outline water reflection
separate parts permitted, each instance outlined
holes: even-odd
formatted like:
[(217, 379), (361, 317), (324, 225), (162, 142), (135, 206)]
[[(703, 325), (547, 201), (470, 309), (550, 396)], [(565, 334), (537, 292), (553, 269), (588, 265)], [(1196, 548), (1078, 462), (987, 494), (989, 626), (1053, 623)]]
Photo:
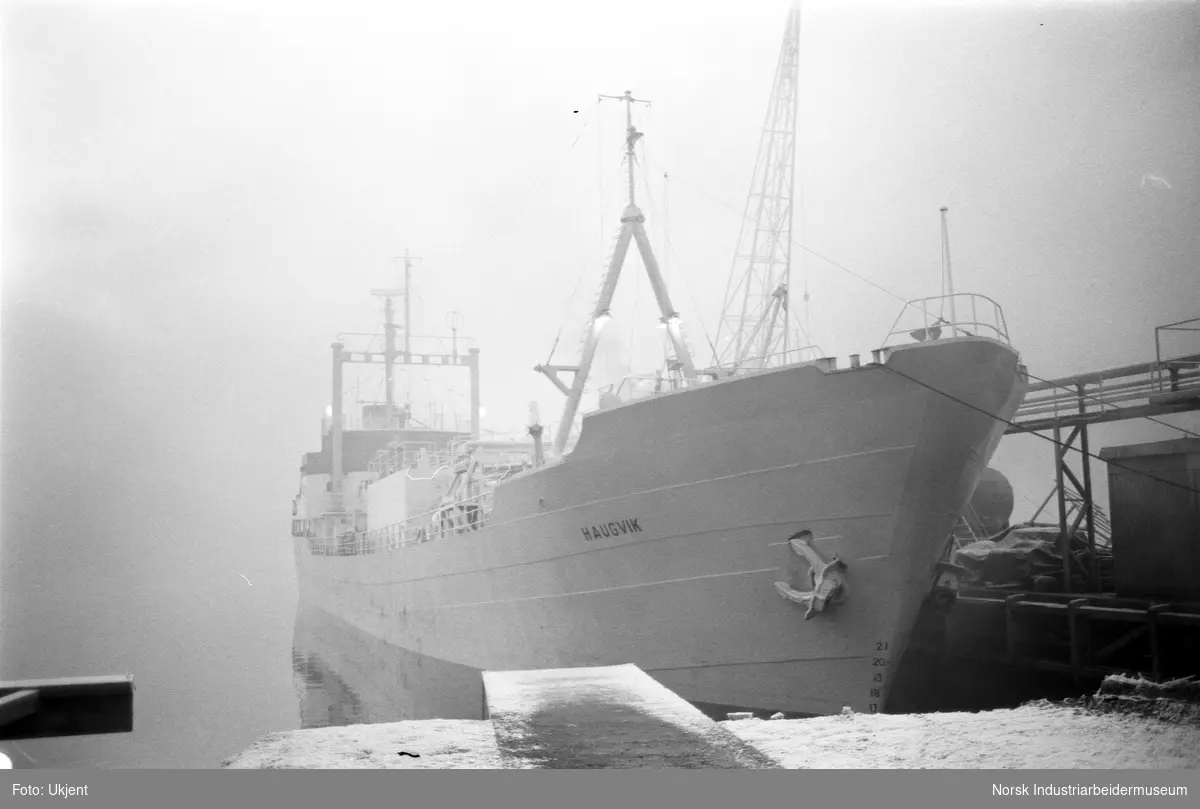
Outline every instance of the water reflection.
[(301, 602), (297, 610), (292, 653), (293, 678), (300, 709), (301, 728), (309, 728), (418, 719), (483, 719), (482, 679), (477, 669), (441, 661), (387, 644), (314, 606)]

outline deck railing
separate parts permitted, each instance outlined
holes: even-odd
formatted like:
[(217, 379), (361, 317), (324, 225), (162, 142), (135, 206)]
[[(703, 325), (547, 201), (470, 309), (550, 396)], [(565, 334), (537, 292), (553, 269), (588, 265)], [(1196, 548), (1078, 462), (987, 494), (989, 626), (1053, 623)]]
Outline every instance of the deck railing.
[(731, 377), (740, 372), (772, 368), (796, 364), (820, 362), (826, 356), (819, 345), (807, 345), (773, 353), (715, 365), (703, 369), (699, 373), (715, 379)]
[(481, 529), (491, 514), (493, 502), (493, 489), (476, 496), (442, 505), (435, 509), (392, 524), (361, 532), (347, 532), (334, 536), (309, 536), (309, 548), (312, 555), (356, 555), (392, 552), (408, 547), (455, 535), (468, 534)]
[(987, 296), (971, 293), (959, 293), (952, 295), (936, 296), (914, 300), (906, 304), (882, 343), (884, 348), (904, 343), (962, 336), (984, 336), (1010, 344), (1006, 321), (1001, 306)]
[(426, 466), (435, 468), (453, 465), (457, 457), (453, 451), (437, 450), (437, 445), (431, 442), (412, 442), (377, 452), (375, 458), (368, 462), (368, 471), (380, 478), (385, 477), (398, 471)]
[(1191, 340), (1190, 353), (1172, 356), (1165, 354), (1169, 350), (1163, 345), (1168, 332), (1183, 332), (1200, 333), (1200, 317), (1155, 327), (1156, 365), (1155, 374), (1160, 393), (1174, 393), (1182, 389), (1179, 384), (1181, 376), (1194, 372), (1200, 367), (1200, 354), (1196, 353), (1197, 345), (1195, 339)]
[(815, 363), (821, 361), (823, 354), (819, 346), (806, 346), (770, 354), (698, 369), (696, 379), (689, 379), (677, 375), (641, 374), (625, 376), (621, 382), (601, 389), (600, 394), (600, 409), (610, 406), (653, 397), (731, 377), (741, 373), (809, 362)]

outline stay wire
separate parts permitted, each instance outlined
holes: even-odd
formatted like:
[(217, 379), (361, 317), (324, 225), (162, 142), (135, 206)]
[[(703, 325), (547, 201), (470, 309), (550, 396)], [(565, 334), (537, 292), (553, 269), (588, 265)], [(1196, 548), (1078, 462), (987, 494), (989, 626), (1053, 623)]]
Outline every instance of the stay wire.
[[(898, 300), (907, 303), (908, 299), (865, 277), (832, 259), (805, 245), (792, 238), (791, 243), (803, 251), (823, 261)], [(740, 218), (751, 221), (748, 215), (681, 178), (673, 172), (672, 177), (713, 202), (733, 212)]]
[[(680, 277), (696, 316), (696, 322), (700, 324), (700, 329), (711, 351), (716, 355), (715, 345), (704, 324), (700, 310), (691, 287), (687, 282), (687, 273), (681, 273)], [(651, 170), (648, 154), (646, 156), (646, 170), (643, 174), (643, 182), (651, 210), (655, 212), (657, 208), (647, 178)], [(664, 229), (663, 234), (667, 249), (672, 254), (678, 253), (670, 237), (669, 231)]]
[[(791, 242), (805, 252), (818, 258), (902, 302), (908, 302), (902, 296), (863, 276), (822, 254), (792, 239)], [(1200, 494), (1200, 490), (1126, 467), (1113, 461), (1104, 461), (1094, 454), (1089, 452), (1090, 457), (1128, 471), (1134, 472), (1157, 481), (1181, 488), (1191, 492)], [(987, 415), (992, 418), (998, 418), (993, 415), (938, 389), (912, 378), (894, 368), (884, 365), (891, 371), (957, 402)], [(672, 174), (673, 178), (705, 197), (737, 214), (739, 218), (748, 219), (745, 213), (738, 210), (679, 177), (678, 174)], [(1179, 431), (1191, 437), (1200, 437), (1197, 433), (1148, 416), (1143, 416), (1148, 420), (1160, 425)], [(1017, 428), (1024, 433), (1031, 433), (1054, 444), (1059, 445), (1053, 439), (1023, 427), (1015, 422), (1004, 420), (1009, 425)], [(942, 285), (944, 293), (945, 281), (945, 246), (943, 241), (942, 250)], [(1102, 400), (1085, 393), (1084, 397), (1103, 404)], [(1029, 373), (1029, 378), (1042, 382), (1050, 382)], [(807, 294), (807, 272), (804, 279)], [(710, 349), (716, 350), (709, 338)], [(1076, 451), (1081, 453), (1084, 451), (1071, 447)], [(666, 241), (670, 244), (669, 235)]]
[[(686, 281), (687, 273), (680, 273), (680, 277), (683, 279), (683, 285), (686, 292), (696, 314), (696, 320), (704, 337), (715, 358), (716, 356), (716, 347), (704, 324), (703, 320), (700, 316), (701, 312), (691, 287)], [(664, 234), (669, 248), (672, 252), (677, 254), (677, 250), (674, 246), (670, 238), (669, 234)]]
[[(598, 166), (597, 187), (601, 202), (603, 202), (603, 167), (602, 130), (600, 125), (599, 112), (597, 108), (596, 113), (596, 122)], [(569, 311), (573, 304), (584, 279), (587, 262), (582, 262), (577, 277), (575, 285), (565, 307)], [(561, 323), (549, 353), (546, 364), (550, 364), (565, 329), (566, 320)], [(591, 121), (585, 121), (583, 127), (566, 152), (569, 155), (590, 125)], [(604, 237), (604, 220), (603, 203), (600, 207), (600, 218), (601, 224), (600, 235), (601, 249), (603, 249)], [(601, 102), (598, 98), (597, 105)]]
[[(794, 244), (803, 250), (828, 263), (869, 284), (903, 302), (908, 302), (903, 297), (858, 274), (835, 261), (793, 240)], [(1191, 431), (1146, 415), (1144, 418), (1155, 423), (1181, 432), (1190, 437), (1200, 437), (1200, 434)], [(684, 184), (690, 186), (694, 190), (744, 218), (744, 215), (732, 207), (690, 184), (683, 180)], [(942, 249), (942, 292), (945, 293), (945, 246), (943, 242)], [(1085, 398), (1103, 405), (1103, 401), (1089, 394), (1084, 394)], [(1030, 378), (1040, 382), (1050, 383), (1051, 382), (1029, 373)], [(680, 179), (675, 174), (675, 179)]]
[[(1027, 373), (1029, 378), (1042, 383), (1049, 384), (1058, 389), (1066, 390), (1103, 406), (1107, 405), (1110, 412), (1124, 409), (1119, 406), (1106, 403), (1100, 398), (1091, 394), (1081, 393), (1076, 389), (1063, 385), (1057, 384), (1050, 380), (1044, 379)], [(1185, 428), (1162, 421), (1151, 416), (1143, 416), (1139, 417), (1157, 424), (1179, 431), (1190, 437), (1200, 438), (1200, 434), (1196, 433)]]
[(897, 375), (966, 407), (1017, 429), (1022, 433), (1034, 435), (1062, 449), (1071, 449), (1083, 455), (1115, 467), (1173, 487), (1179, 488), (1200, 496), (1200, 490), (1184, 484), (1158, 477), (1149, 473), (1129, 467), (1111, 460), (1106, 460), (1091, 452), (1085, 452), (1081, 449), (1069, 446), (1048, 436), (1010, 420), (1001, 418), (940, 389), (912, 377), (887, 364), (882, 364), (883, 368)]

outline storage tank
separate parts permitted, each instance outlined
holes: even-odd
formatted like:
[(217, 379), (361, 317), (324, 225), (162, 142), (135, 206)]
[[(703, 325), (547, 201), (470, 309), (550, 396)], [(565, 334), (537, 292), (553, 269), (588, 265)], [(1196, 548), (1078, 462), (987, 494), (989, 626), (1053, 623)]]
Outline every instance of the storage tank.
[(972, 523), (972, 529), (986, 537), (994, 536), (1008, 526), (1014, 509), (1014, 491), (1012, 485), (1002, 473), (995, 469), (988, 467), (984, 469), (969, 505), (968, 519)]

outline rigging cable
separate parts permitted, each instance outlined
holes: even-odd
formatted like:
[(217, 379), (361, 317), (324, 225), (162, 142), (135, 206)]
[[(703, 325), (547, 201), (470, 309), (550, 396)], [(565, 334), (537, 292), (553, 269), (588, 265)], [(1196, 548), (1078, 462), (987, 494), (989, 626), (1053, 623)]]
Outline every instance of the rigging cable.
[(938, 321), (944, 323), (944, 317), (947, 273), (946, 250), (947, 235), (943, 224), (940, 249), (941, 257), (939, 311)]
[[(807, 253), (814, 256), (902, 302), (907, 303), (908, 299), (859, 274), (828, 257), (800, 243), (795, 238), (791, 239), (792, 244)], [(738, 211), (723, 201), (682, 179), (676, 174), (674, 179), (682, 183), (713, 202), (730, 210), (741, 218), (750, 221), (748, 215)]]
[[(908, 302), (905, 298), (875, 282), (855, 272), (822, 254), (792, 239), (792, 243), (804, 251), (820, 259), (902, 302)], [(744, 220), (749, 218), (743, 213), (738, 211), (731, 206), (686, 181), (681, 179), (676, 175), (675, 179), (679, 180), (703, 196), (707, 197), (712, 201), (732, 211)], [(946, 397), (986, 414), (986, 412), (933, 387), (907, 376), (893, 368), (888, 368), (893, 372), (905, 377)], [(1200, 437), (1200, 435), (1185, 428), (1176, 426), (1149, 416), (1144, 416), (1149, 420), (1157, 424), (1171, 428), (1193, 437)], [(1005, 421), (1011, 426), (1016, 427), (1025, 433), (1031, 433), (1058, 445), (1053, 439), (1031, 430), (1027, 429), (1012, 421)], [(945, 249), (943, 236), (941, 285), (943, 294), (945, 290)], [(808, 316), (808, 299), (807, 272), (804, 272), (805, 292), (804, 298), (806, 311), (806, 321)], [(1155, 477), (1146, 473), (1139, 473), (1158, 481), (1177, 486), (1182, 486), (1176, 483)], [(716, 349), (708, 335), (704, 329), (706, 339), (715, 356)], [(1112, 461), (1107, 461), (1107, 463), (1129, 471), (1136, 471), (1123, 466)], [(1085, 398), (1089, 398), (1103, 405), (1103, 401), (1088, 394), (1084, 394)], [(1029, 378), (1042, 382), (1050, 382), (1029, 373)], [(689, 297), (695, 307), (695, 301), (688, 286)], [(1200, 494), (1200, 490), (1196, 490), (1186, 486), (1181, 487)], [(669, 233), (665, 233), (666, 243), (670, 245)], [(1091, 453), (1086, 453), (1097, 460), (1104, 460)], [(651, 194), (647, 185), (647, 195)], [(990, 413), (988, 417), (997, 418)], [(805, 335), (806, 341), (809, 336)]]
[[(803, 285), (803, 302), (804, 314), (803, 319), (804, 323), (800, 330), (806, 345), (816, 342), (811, 336), (809, 280), (809, 267), (808, 262), (803, 260), (803, 255), (800, 255), (801, 261)], [(804, 230), (804, 201), (803, 182), (801, 182), (797, 190), (800, 225), (801, 234)]]
[(664, 236), (663, 245), (663, 267), (666, 284), (669, 284), (670, 278), (669, 245), (667, 239), (669, 232), (669, 193), (668, 174), (664, 169), (663, 176), (663, 232)]
[[(642, 174), (642, 180), (648, 206), (652, 214), (657, 215), (659, 209), (654, 197), (649, 180), (649, 176), (652, 170), (647, 147), (643, 140), (643, 146), (645, 170)], [(664, 357), (669, 357), (674, 348), (670, 336), (665, 329), (662, 338), (662, 348), (664, 352)], [(664, 226), (663, 230), (664, 248), (663, 246), (664, 256), (670, 253), (669, 230)], [(666, 220), (665, 181), (667, 174), (664, 169), (664, 206), (662, 211), (664, 224)], [(697, 321), (703, 324), (700, 313), (693, 300), (693, 308)], [(666, 284), (668, 280), (664, 279), (663, 283)], [(686, 341), (686, 336), (682, 338)]]
[[(803, 305), (803, 322), (796, 323), (806, 345), (814, 342), (810, 335), (810, 325), (808, 263), (802, 260), (804, 255), (800, 255), (801, 272), (803, 287), (802, 301)], [(803, 182), (801, 181), (798, 185), (796, 192), (798, 201), (799, 229), (803, 233), (804, 223)], [(790, 287), (788, 291), (789, 299), (791, 291)]]
[[(663, 176), (663, 205), (662, 209), (663, 219), (663, 240), (662, 244), (663, 254), (663, 262), (664, 284), (670, 286), (670, 272), (669, 225), (669, 194), (668, 174), (664, 169)], [(649, 160), (647, 155), (647, 173), (650, 169)], [(668, 335), (664, 334), (662, 339), (668, 339)], [(648, 197), (651, 192), (647, 191)]]
[(981, 408), (920, 380), (908, 375), (885, 363), (880, 366), (893, 373), (955, 402), (1017, 429), (1022, 433), (1034, 435), (1060, 448), (1072, 449), (1080, 454), (1131, 473), (1137, 474), (1149, 479), (1199, 495), (1200, 489), (1160, 477), (1110, 460), (1106, 460), (1091, 452), (1085, 452), (1081, 449), (1070, 446), (1010, 420), (1001, 418)]
[[(908, 302), (903, 297), (862, 276), (846, 267), (792, 239), (793, 244), (805, 251), (815, 256), (903, 302)], [(945, 243), (943, 234), (942, 255), (941, 291), (944, 305), (944, 300), (946, 288), (946, 280)], [(1200, 437), (1200, 435), (1181, 427), (1164, 422), (1149, 416), (1143, 416), (1153, 422), (1182, 432), (1189, 436)], [(735, 209), (698, 188), (691, 186), (694, 190), (735, 213), (739, 213)], [(805, 277), (805, 288), (806, 320), (808, 299), (807, 286), (807, 271)], [(1104, 406), (1103, 401), (1089, 394), (1083, 396)], [(1029, 373), (1030, 378), (1042, 382), (1051, 382)], [(809, 339), (805, 333), (805, 340)], [(685, 185), (689, 185), (685, 180)]]
[[(687, 282), (687, 273), (681, 273), (682, 284), (695, 313), (695, 319), (698, 324), (707, 344), (713, 353), (715, 365), (717, 361), (717, 352), (714, 341), (708, 332), (701, 314), (701, 310), (697, 303), (691, 287)], [(677, 253), (678, 249), (673, 246), (669, 232), (664, 230), (664, 237), (670, 252)], [(650, 191), (647, 186), (647, 195), (653, 207), (654, 201)], [(646, 169), (649, 170), (649, 164)]]
[[(1050, 380), (1041, 378), (1026, 372), (1029, 378), (1042, 383), (1049, 384), (1056, 388), (1069, 390), (1085, 399), (1090, 400), (1100, 405), (1102, 410), (1106, 406), (1110, 407), (1110, 411), (1124, 409), (1119, 406), (1104, 402), (1101, 398), (1091, 394), (1083, 393), (1075, 388), (1057, 384)], [(1190, 437), (1200, 438), (1200, 434), (1155, 418), (1151, 416), (1140, 416), (1157, 424), (1179, 431)]]
[(597, 98), (597, 106), (596, 110), (597, 120), (597, 157), (599, 202), (598, 209), (600, 226), (599, 237), (601, 249), (603, 249), (605, 232), (604, 187), (603, 132), (603, 122), (599, 115), (599, 106), (603, 99)]
[[(700, 314), (700, 310), (691, 287), (686, 281), (687, 276), (686, 273), (680, 273), (683, 280), (683, 286), (688, 295), (689, 301), (693, 304), (693, 309), (696, 313), (696, 320), (700, 327), (701, 332), (713, 353), (714, 359), (717, 355), (714, 343), (705, 326)], [(671, 245), (669, 234), (666, 237), (669, 245)], [(672, 250), (677, 253), (677, 250), (672, 246)]]
[[(599, 201), (598, 209), (600, 225), (599, 236), (599, 245), (603, 250), (605, 225), (604, 209), (603, 134), (598, 108), (601, 101), (598, 97), (597, 102), (596, 116), (597, 168), (597, 186)], [(586, 269), (591, 261), (582, 261), (578, 272), (575, 285), (564, 308), (569, 311), (572, 306), (584, 279)], [(567, 322), (564, 318), (556, 335), (545, 364), (551, 364)], [(565, 154), (570, 154), (589, 124), (585, 122), (584, 126)]]

